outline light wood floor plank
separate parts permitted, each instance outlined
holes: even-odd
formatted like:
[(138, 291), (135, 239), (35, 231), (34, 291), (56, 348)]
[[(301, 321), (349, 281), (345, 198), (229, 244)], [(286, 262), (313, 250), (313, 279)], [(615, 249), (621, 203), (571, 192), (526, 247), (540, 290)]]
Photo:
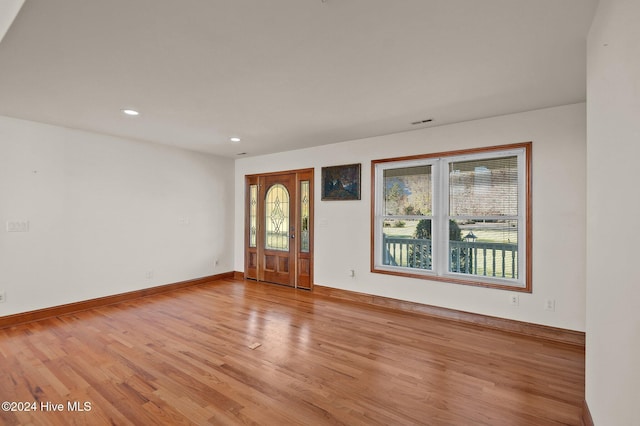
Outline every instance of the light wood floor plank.
[[(0, 401), (37, 402), (37, 412), (0, 411), (0, 425), (134, 424), (155, 425), (219, 424), (318, 425), (327, 424), (362, 425), (388, 424), (465, 425), (579, 425), (584, 393), (584, 350), (576, 347), (444, 320), (319, 296), (308, 292), (247, 281), (224, 280), (0, 330)], [(67, 402), (91, 403), (91, 411), (69, 412)], [(64, 404), (64, 412), (41, 411), (40, 403)], [(254, 350), (248, 348), (253, 342), (262, 344)]]

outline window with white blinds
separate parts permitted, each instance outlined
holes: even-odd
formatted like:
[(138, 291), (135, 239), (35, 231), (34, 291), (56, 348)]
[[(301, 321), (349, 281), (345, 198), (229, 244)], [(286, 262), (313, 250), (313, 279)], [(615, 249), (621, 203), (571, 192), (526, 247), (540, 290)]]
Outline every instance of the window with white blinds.
[(372, 161), (374, 188), (372, 227), (373, 238), (372, 255), (372, 271), (377, 272), (514, 290), (531, 291), (530, 270), (530, 201), (530, 157), (531, 143), (506, 146)]

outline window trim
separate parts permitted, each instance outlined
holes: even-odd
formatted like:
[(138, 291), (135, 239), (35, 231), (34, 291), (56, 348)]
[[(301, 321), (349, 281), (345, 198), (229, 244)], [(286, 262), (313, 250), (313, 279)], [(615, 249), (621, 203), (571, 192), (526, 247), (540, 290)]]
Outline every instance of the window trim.
[[(435, 281), (530, 293), (532, 292), (532, 180), (531, 176), (532, 168), (532, 142), (519, 143), (417, 155), (380, 159), (371, 161), (371, 209), (370, 264), (372, 273), (376, 273)], [(471, 275), (459, 278), (462, 274), (448, 272), (446, 267), (442, 273), (442, 265), (447, 263), (442, 259), (434, 259), (434, 265), (439, 262), (440, 272), (419, 270), (411, 271), (411, 268), (389, 266), (378, 264), (382, 256), (376, 249), (381, 246), (382, 232), (376, 232), (383, 229), (379, 222), (383, 219), (376, 216), (380, 204), (383, 200), (383, 196), (378, 193), (381, 189), (376, 180), (376, 172), (378, 164), (404, 162), (437, 160), (445, 157), (450, 161), (459, 161), (461, 156), (469, 156), (499, 154), (505, 153), (512, 150), (524, 150), (523, 162), (524, 170), (523, 180), (524, 194), (519, 194), (519, 201), (526, 203), (522, 216), (525, 222), (519, 234), (523, 232), (525, 241), (521, 246), (525, 253), (523, 269), (524, 277), (521, 283), (517, 285), (500, 278), (482, 279), (476, 276)], [(439, 173), (434, 173), (434, 186), (439, 185), (440, 189), (439, 193), (449, 193), (444, 189), (445, 183)], [(442, 213), (436, 213), (437, 209), (447, 209), (446, 216), (448, 216), (448, 209), (442, 200), (437, 200), (434, 194), (433, 215)], [(447, 222), (443, 220), (439, 229), (434, 228), (434, 233), (443, 234)], [(443, 237), (435, 235), (433, 240)]]

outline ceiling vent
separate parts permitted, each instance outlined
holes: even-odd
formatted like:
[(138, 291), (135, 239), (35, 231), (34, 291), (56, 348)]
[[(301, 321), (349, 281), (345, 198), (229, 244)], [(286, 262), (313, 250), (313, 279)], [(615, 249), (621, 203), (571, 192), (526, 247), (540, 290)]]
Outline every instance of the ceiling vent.
[(411, 123), (411, 125), (416, 125), (425, 124), (433, 121), (433, 119), (424, 119), (426, 120), (416, 121)]

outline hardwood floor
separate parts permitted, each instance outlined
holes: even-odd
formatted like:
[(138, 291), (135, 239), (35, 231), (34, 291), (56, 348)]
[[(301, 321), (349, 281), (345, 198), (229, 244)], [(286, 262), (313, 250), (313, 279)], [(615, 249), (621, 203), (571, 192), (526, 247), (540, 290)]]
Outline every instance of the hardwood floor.
[[(0, 401), (27, 403), (37, 411), (0, 411), (0, 425), (211, 424), (311, 425), (332, 424), (363, 425), (381, 424), (474, 425), (514, 425), (579, 424), (584, 394), (584, 350), (576, 347), (453, 322), (327, 298), (287, 288), (242, 281), (222, 280), (119, 304), (0, 330)], [(254, 343), (262, 344), (254, 350), (248, 347)]]

